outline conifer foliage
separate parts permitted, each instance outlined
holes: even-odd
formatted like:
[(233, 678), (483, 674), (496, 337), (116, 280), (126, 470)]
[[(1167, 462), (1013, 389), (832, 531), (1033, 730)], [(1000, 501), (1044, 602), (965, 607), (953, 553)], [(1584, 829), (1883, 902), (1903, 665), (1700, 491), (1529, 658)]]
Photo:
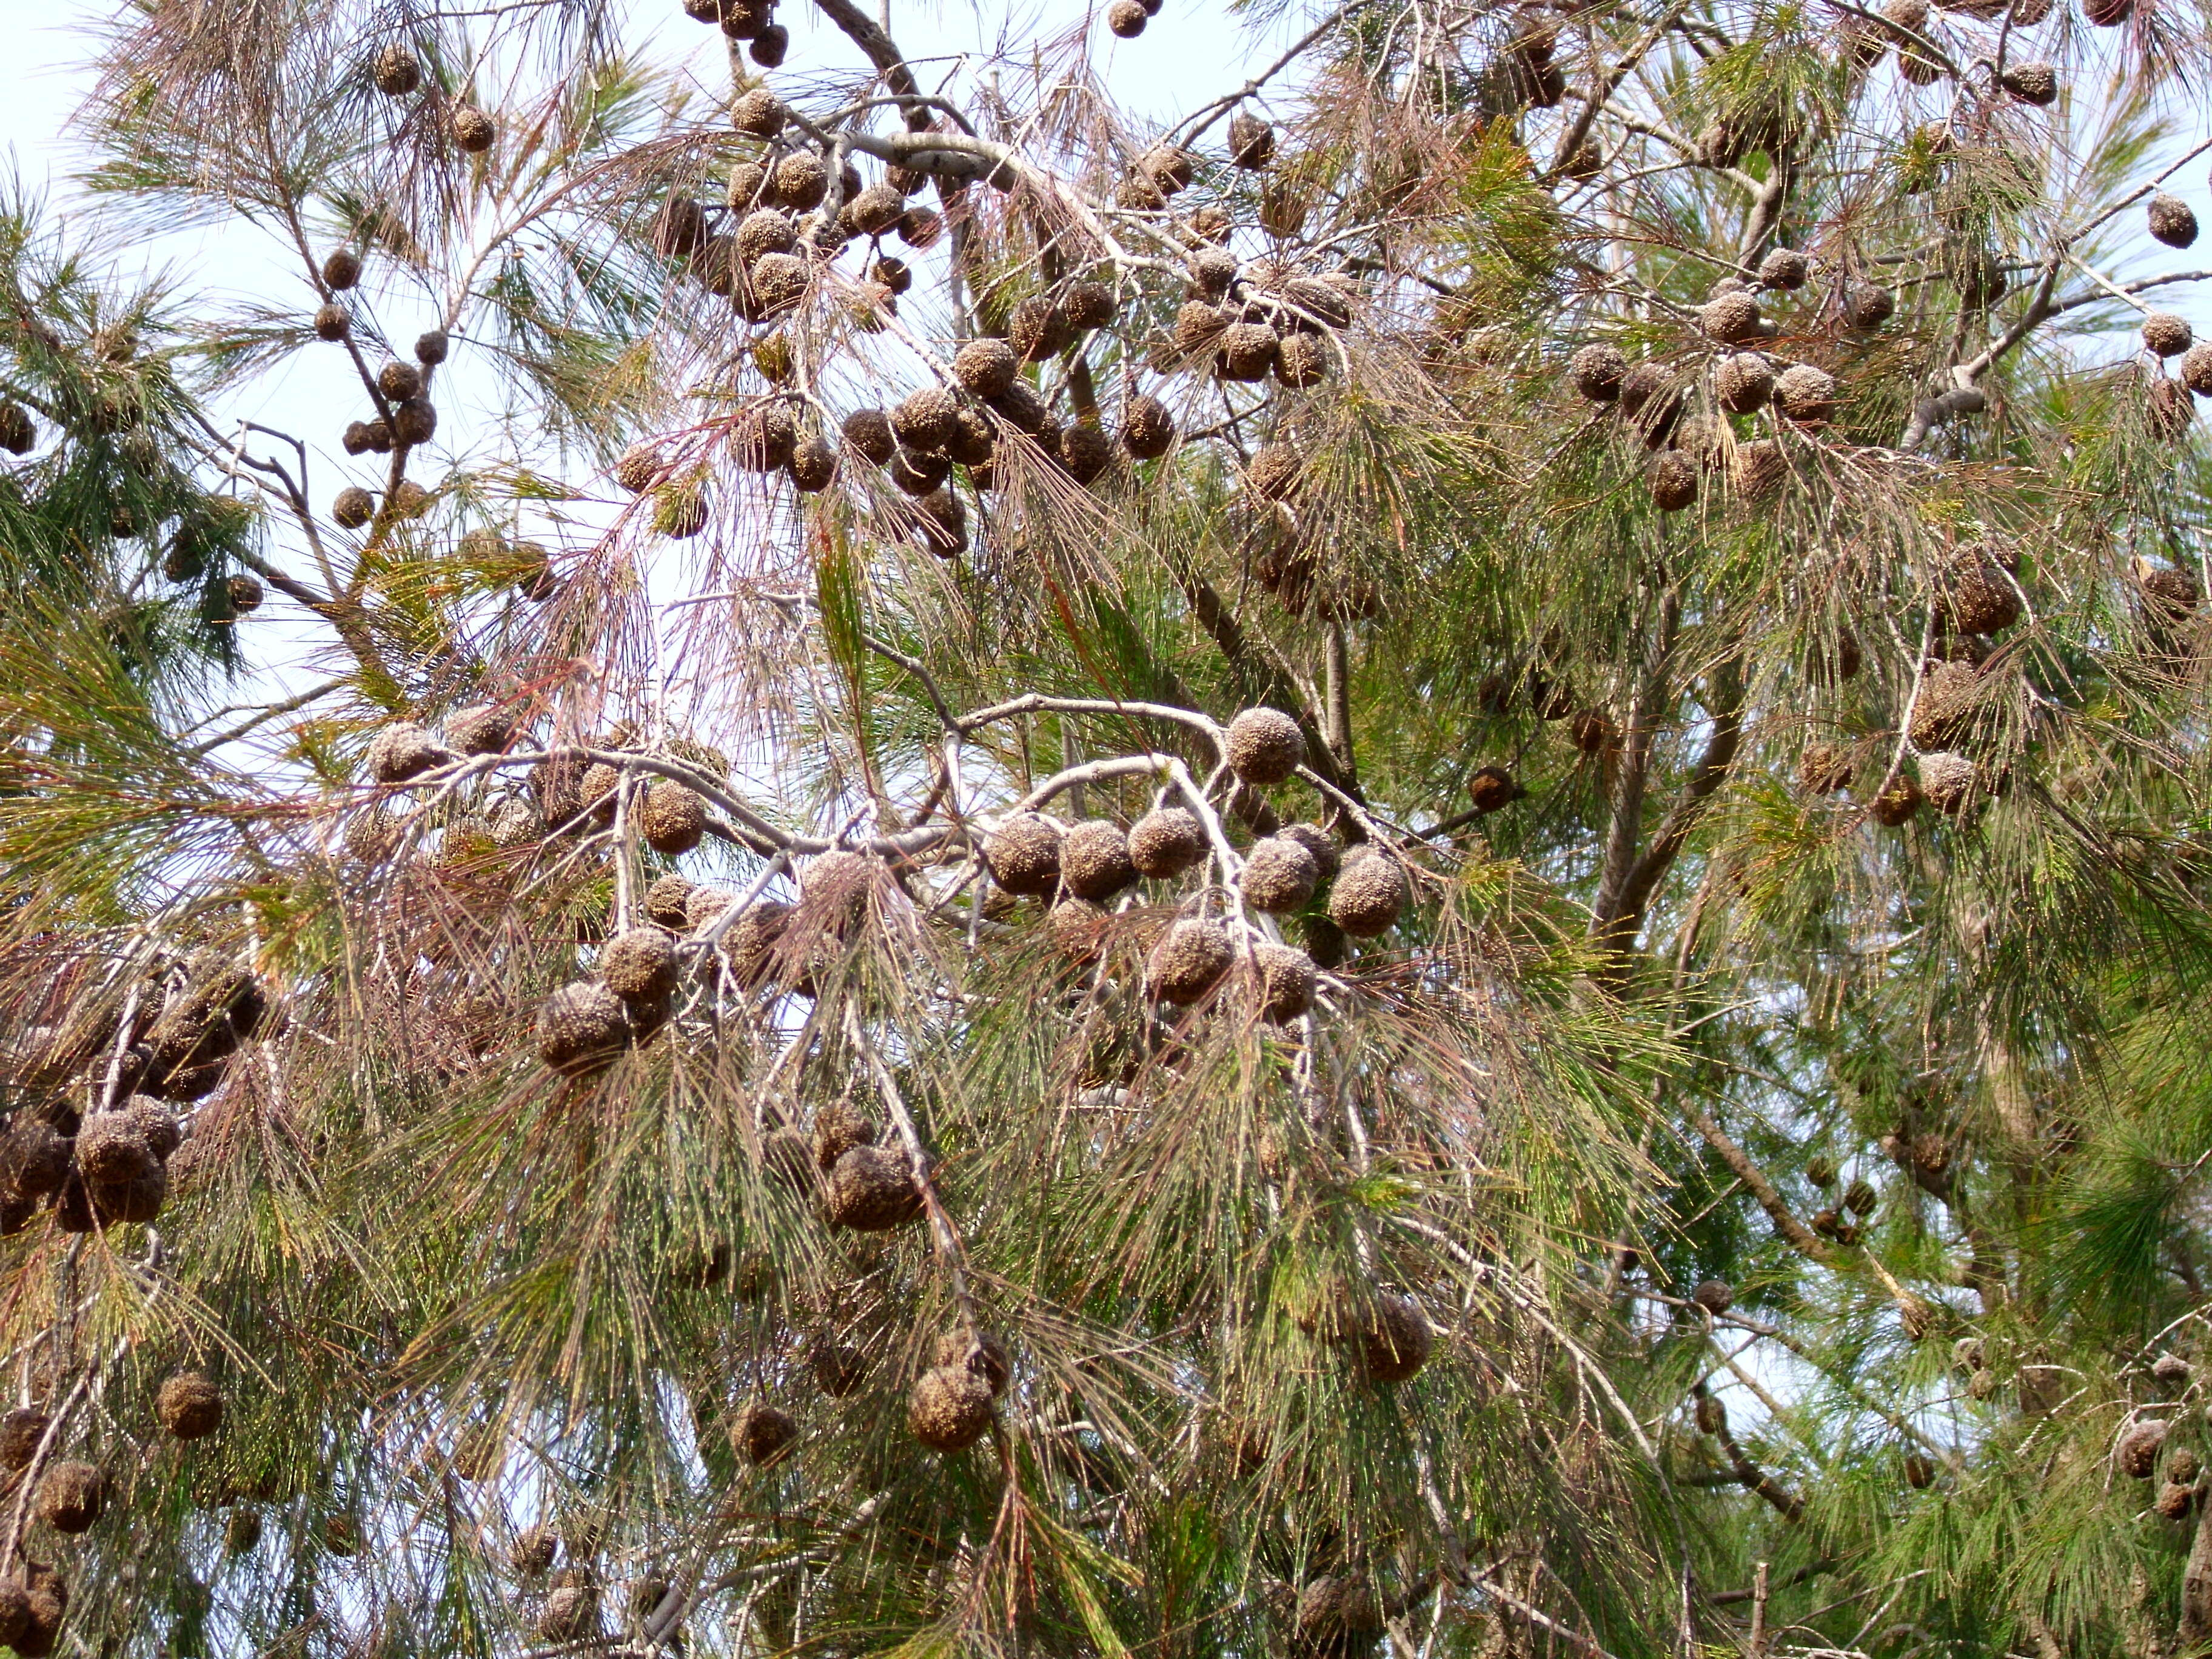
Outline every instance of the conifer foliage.
[[(2202, 482), (2212, 353), (2182, 318), (2204, 159), (2160, 112), (2212, 69), (2206, 20), (2166, 0), (1724, 0), (1269, 7), (1218, 97), (1158, 127), (1116, 100), (1193, 0), (1116, 0), (1079, 28), (948, 59), (935, 14), (837, 0), (683, 0), (717, 52), (678, 69), (639, 49), (648, 19), (570, 0), (495, 0), (475, 9), (150, 0), (93, 41), (97, 245), (65, 246), (18, 202), (0, 238), (0, 1641), (20, 1653), (1194, 1655), (2212, 1652), (2203, 1170), (2212, 1147)], [(131, 230), (215, 213), (271, 240), (288, 274), (244, 301), (226, 280), (130, 293), (102, 275)], [(347, 386), (321, 430), (278, 431), (240, 411), (310, 373)]]

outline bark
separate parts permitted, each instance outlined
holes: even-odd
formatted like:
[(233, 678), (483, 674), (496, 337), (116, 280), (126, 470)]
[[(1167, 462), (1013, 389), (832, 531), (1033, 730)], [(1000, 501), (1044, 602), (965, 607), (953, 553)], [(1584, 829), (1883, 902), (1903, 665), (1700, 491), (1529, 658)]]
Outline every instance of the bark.
[[(1591, 932), (1624, 957), (1640, 934), (1650, 900), (1703, 816), (1709, 800), (1729, 775), (1741, 743), (1742, 689), (1740, 665), (1730, 661), (1714, 672), (1711, 694), (1712, 729), (1696, 767), (1679, 792), (1644, 853), (1632, 860), (1625, 857), (1606, 873), (1594, 911)], [(1640, 823), (1641, 794), (1633, 803)], [(1616, 800), (1617, 818), (1627, 804)]]
[(2201, 1498), (2197, 1522), (2183, 1577), (2181, 1613), (2179, 1629), (2181, 1653), (2189, 1659), (2200, 1659), (2212, 1652), (2212, 1506), (2203, 1505)]
[(1751, 1157), (1723, 1127), (1692, 1099), (1685, 1096), (1683, 1105), (1686, 1119), (1709, 1144), (1772, 1219), (1777, 1230), (1791, 1245), (1817, 1261), (1832, 1265), (1835, 1256), (1828, 1244), (1791, 1211), (1776, 1187)]

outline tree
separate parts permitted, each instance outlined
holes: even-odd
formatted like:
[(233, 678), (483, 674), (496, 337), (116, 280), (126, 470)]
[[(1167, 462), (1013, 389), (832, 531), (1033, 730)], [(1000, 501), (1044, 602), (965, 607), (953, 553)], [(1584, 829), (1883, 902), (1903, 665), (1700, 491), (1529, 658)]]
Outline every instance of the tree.
[[(769, 6), (697, 0), (729, 47), (726, 88), (645, 61), (600, 9), (149, 6), (106, 35), (87, 126), (112, 230), (222, 211), (273, 237), (294, 276), (243, 310), (182, 293), (123, 297), (15, 207), (3, 245), (8, 621), (0, 632), (0, 996), (9, 1012), (0, 1285), (19, 1406), (0, 1423), (0, 1635), (20, 1651), (1085, 1653), (2200, 1652), (2212, 1649), (2212, 1559), (2197, 1443), (2212, 1060), (2204, 1040), (2203, 447), (2191, 410), (2212, 356), (2150, 298), (2212, 272), (2118, 262), (2122, 228), (2187, 247), (2186, 153), (2157, 112), (2207, 65), (2204, 21), (2158, 3), (1451, 8), (1371, 0), (1298, 15), (1209, 102), (1160, 131), (1124, 117), (1093, 54), (1152, 15), (1121, 0), (1081, 33), (926, 65), (902, 19), (815, 0), (826, 57), (801, 64)], [(357, 420), (278, 433), (225, 405), (315, 357), (350, 365)], [(276, 614), (310, 628), (325, 659), (233, 707)]]

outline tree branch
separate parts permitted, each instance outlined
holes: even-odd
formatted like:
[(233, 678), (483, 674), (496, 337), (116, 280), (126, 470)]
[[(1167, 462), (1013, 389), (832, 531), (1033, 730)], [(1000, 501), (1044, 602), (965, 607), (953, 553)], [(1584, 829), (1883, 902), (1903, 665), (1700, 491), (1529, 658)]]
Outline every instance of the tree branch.
[[(1751, 1459), (1732, 1434), (1723, 1413), (1711, 1434), (1729, 1462), (1738, 1483), (1759, 1496), (1777, 1510), (1787, 1522), (1794, 1523), (1802, 1520), (1804, 1510), (1803, 1502), (1783, 1486)], [(1708, 1387), (1702, 1380), (1692, 1386), (1691, 1395), (1701, 1401), (1711, 1398)]]
[(1705, 811), (1706, 803), (1729, 774), (1741, 742), (1742, 689), (1740, 662), (1732, 659), (1714, 672), (1716, 702), (1712, 731), (1696, 768), (1669, 810), (1649, 849), (1631, 867), (1608, 910), (1600, 913), (1594, 921), (1593, 933), (1607, 940), (1617, 952), (1629, 950), (1639, 933), (1651, 895), (1679, 855)]
[(1684, 1117), (1751, 1193), (1789, 1243), (1817, 1262), (1832, 1267), (1838, 1264), (1837, 1253), (1791, 1211), (1777, 1188), (1756, 1162), (1691, 1095), (1682, 1096)]

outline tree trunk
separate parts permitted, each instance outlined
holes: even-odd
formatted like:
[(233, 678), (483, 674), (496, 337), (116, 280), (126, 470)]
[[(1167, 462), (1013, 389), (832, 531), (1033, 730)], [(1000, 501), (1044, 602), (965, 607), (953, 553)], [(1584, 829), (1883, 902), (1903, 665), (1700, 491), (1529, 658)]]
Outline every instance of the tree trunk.
[(2212, 1653), (2212, 1509), (2200, 1506), (2197, 1523), (2184, 1574), (2179, 1629), (2180, 1651), (2190, 1659)]

